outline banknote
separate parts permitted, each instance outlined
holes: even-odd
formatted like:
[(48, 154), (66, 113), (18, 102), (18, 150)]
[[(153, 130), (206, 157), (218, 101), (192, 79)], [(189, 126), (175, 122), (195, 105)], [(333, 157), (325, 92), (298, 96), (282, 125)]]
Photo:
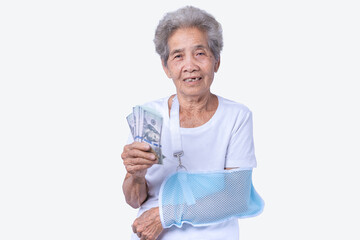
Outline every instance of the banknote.
[(140, 135), (139, 133), (140, 129), (139, 125), (140, 126), (139, 122), (140, 120), (140, 108), (141, 107), (137, 106), (133, 108), (134, 122), (135, 129), (134, 130), (134, 141), (142, 142), (141, 141)]
[(162, 153), (161, 146), (161, 134), (163, 122), (162, 116), (152, 109), (142, 106), (133, 106), (133, 112), (126, 117), (132, 135), (135, 141), (148, 143), (151, 147), (152, 151), (157, 155), (159, 165), (162, 164), (165, 157)]
[(130, 114), (126, 117), (129, 127), (131, 131), (131, 133), (134, 139), (135, 135), (135, 127), (134, 118), (134, 114), (132, 113)]
[(144, 108), (143, 107), (142, 116), (142, 121), (141, 121), (143, 125), (141, 137), (142, 137), (142, 141), (145, 142), (149, 143), (153, 150), (154, 150), (158, 157), (160, 162), (162, 162), (162, 156), (160, 140), (161, 138), (161, 132), (163, 120), (161, 116), (156, 114), (152, 110)]

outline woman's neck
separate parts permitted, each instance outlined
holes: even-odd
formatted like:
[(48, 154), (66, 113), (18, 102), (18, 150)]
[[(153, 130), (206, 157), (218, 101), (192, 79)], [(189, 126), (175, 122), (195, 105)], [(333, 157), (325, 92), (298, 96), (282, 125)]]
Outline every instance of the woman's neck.
[[(195, 97), (182, 97), (181, 95), (177, 95), (180, 107), (180, 123), (181, 127), (187, 128), (191, 128), (200, 126), (209, 121), (216, 111), (218, 106), (218, 99), (216, 95), (209, 93), (208, 95)], [(172, 100), (175, 95), (174, 95), (169, 98), (169, 112), (172, 104)]]
[(192, 113), (194, 114), (208, 111), (212, 111), (214, 108), (214, 106), (216, 110), (216, 104), (213, 104), (217, 101), (215, 101), (216, 97), (214, 94), (210, 93), (209, 94), (202, 96), (185, 96), (177, 95), (180, 107), (180, 113), (183, 112), (187, 112)]

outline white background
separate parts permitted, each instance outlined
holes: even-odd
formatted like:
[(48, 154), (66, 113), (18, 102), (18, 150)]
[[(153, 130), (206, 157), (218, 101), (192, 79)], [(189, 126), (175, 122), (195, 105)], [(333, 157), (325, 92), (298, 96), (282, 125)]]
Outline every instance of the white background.
[(120, 155), (129, 133), (125, 118), (131, 111), (133, 106), (174, 93), (173, 83), (164, 74), (152, 41), (157, 23), (165, 13), (189, 4), (202, 8), (214, 15), (223, 26), (224, 42), (221, 66), (212, 88), (213, 93), (245, 104), (253, 111), (255, 144), (258, 166), (254, 173), (254, 185), (266, 202), (265, 211), (256, 218), (240, 220), (241, 239), (360, 239), (359, 228), (360, 200), (359, 187), (360, 99), (359, 95), (360, 65), (360, 10), (358, 1), (343, 0), (261, 1), (177, 1), (115, 1), (105, 0), (19, 1), (13, 0), (0, 2), (0, 239), (129, 239), (132, 224), (137, 211), (126, 205), (121, 188), (125, 172)]

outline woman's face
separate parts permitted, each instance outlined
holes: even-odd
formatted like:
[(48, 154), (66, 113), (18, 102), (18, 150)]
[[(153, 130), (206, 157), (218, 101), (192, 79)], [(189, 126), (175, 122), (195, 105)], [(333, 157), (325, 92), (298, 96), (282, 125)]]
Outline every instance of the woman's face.
[(220, 62), (216, 61), (208, 45), (207, 37), (206, 33), (196, 28), (183, 28), (175, 31), (168, 40), (169, 56), (166, 68), (163, 63), (164, 70), (168, 77), (172, 79), (176, 87), (178, 94), (179, 94), (185, 97), (200, 97), (210, 93), (210, 87), (214, 77), (214, 73), (218, 70)]

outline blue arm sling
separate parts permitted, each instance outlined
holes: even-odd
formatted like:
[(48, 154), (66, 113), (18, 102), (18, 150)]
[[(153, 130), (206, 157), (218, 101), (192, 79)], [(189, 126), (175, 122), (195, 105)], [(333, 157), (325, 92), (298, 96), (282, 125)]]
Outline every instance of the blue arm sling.
[[(188, 223), (194, 226), (204, 226), (222, 222), (234, 218), (243, 218), (256, 216), (262, 212), (264, 207), (264, 202), (254, 188), (252, 182), (252, 168), (248, 169), (242, 169), (238, 169), (217, 171), (196, 173), (190, 173), (186, 171), (179, 171), (167, 178), (163, 183), (160, 189), (159, 200), (159, 206), (161, 222), (164, 228), (168, 228), (174, 225), (180, 228), (183, 223)], [(179, 118), (179, 104), (176, 95), (172, 103), (170, 125), (172, 133), (172, 143), (174, 155), (179, 161), (179, 169), (185, 169), (181, 162), (181, 157), (183, 153), (181, 144)]]

